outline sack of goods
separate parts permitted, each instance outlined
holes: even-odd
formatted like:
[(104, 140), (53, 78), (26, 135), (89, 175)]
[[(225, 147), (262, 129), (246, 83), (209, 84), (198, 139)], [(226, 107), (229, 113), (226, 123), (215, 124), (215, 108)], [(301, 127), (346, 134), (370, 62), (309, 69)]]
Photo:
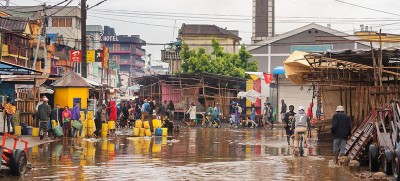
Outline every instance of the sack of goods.
[(133, 128), (133, 136), (138, 137), (139, 135), (139, 128)]
[(146, 129), (145, 132), (145, 136), (151, 136), (151, 132), (150, 129)]
[(136, 120), (135, 123), (135, 128), (143, 128), (143, 125), (141, 120)]
[(72, 123), (72, 127), (78, 130), (80, 130), (82, 127), (82, 123), (80, 121), (74, 120)]
[(63, 136), (63, 132), (62, 127), (58, 126), (54, 126), (56, 127), (53, 127), (53, 131), (57, 137), (62, 137)]
[(143, 127), (146, 129), (150, 129), (150, 125), (148, 121), (144, 121), (143, 123)]
[(162, 136), (163, 130), (160, 128), (156, 128), (155, 131), (155, 136)]

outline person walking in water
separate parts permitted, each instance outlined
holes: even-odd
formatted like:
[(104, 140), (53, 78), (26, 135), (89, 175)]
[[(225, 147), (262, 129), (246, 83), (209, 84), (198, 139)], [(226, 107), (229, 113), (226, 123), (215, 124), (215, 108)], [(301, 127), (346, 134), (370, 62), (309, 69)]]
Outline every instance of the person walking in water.
[(292, 122), (296, 113), (294, 111), (294, 107), (295, 106), (291, 105), (289, 107), (289, 112), (286, 113), (284, 117), (285, 128), (287, 139), (288, 144), (290, 145), (290, 137), (291, 137), (293, 133), (291, 129)]
[(351, 134), (351, 121), (349, 116), (345, 114), (345, 112), (344, 107), (340, 105), (341, 106), (337, 106), (336, 112), (333, 116), (332, 123), (331, 131), (333, 138), (333, 151), (335, 154), (339, 154), (341, 156), (345, 154), (346, 150), (346, 143), (347, 139)]
[(255, 128), (259, 125), (255, 122), (256, 114), (255, 108), (254, 104), (252, 104), (251, 115), (250, 116), (250, 120), (252, 124), (253, 125), (249, 128)]

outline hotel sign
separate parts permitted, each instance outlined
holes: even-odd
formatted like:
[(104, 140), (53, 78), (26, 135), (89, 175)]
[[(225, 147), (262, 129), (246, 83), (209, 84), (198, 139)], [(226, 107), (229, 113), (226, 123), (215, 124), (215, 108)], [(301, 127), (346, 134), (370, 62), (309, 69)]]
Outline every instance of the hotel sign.
[(323, 52), (329, 49), (333, 49), (333, 45), (329, 44), (325, 44), (321, 45), (292, 45), (291, 48), (291, 53), (295, 52), (293, 51), (311, 52)]
[(119, 41), (117, 36), (103, 36), (101, 37), (102, 41), (117, 42)]

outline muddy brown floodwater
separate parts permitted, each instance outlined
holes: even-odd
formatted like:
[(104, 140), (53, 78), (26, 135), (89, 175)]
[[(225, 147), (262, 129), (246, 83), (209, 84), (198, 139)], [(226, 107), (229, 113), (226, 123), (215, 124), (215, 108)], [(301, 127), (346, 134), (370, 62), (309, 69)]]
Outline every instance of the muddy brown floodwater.
[(309, 143), (305, 157), (294, 157), (292, 148), (287, 145), (284, 133), (281, 129), (272, 130), (256, 129), (234, 129), (224, 128), (220, 129), (202, 128), (183, 128), (180, 133), (176, 133), (169, 137), (138, 138), (122, 136), (106, 140), (100, 140), (91, 139), (78, 141), (62, 140), (33, 147), (29, 149), (29, 159), (33, 168), (21, 177), (8, 177), (7, 180), (359, 180), (357, 174), (349, 172), (346, 168), (333, 166), (329, 163), (333, 158), (331, 144), (327, 143), (318, 143), (315, 139)]

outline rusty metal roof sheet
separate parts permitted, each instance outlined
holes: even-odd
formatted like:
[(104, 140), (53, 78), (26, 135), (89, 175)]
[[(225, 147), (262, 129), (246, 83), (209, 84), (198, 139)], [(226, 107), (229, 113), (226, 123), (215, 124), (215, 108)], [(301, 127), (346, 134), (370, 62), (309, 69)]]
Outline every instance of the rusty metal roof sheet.
[(67, 74), (53, 83), (51, 85), (55, 87), (83, 87), (92, 88), (92, 87), (86, 80), (76, 73), (72, 71), (71, 72)]

